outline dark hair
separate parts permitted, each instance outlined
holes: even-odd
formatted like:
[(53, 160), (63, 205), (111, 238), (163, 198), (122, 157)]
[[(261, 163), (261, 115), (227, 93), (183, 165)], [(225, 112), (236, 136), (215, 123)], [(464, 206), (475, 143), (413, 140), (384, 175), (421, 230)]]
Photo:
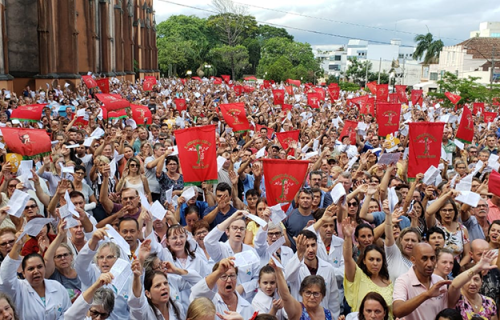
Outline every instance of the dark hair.
[(313, 232), (309, 230), (305, 229), (299, 232), (297, 236), (301, 235), (305, 236), (306, 239), (314, 239), (317, 243), (317, 235)]
[(120, 218), (118, 226), (118, 229), (120, 229), (122, 223), (128, 221), (134, 221), (137, 227), (137, 231), (138, 230), (140, 229), (138, 221), (135, 218), (131, 217), (122, 217), (124, 218)]
[(275, 270), (271, 266), (267, 264), (260, 269), (259, 274), (259, 283), (261, 278), (263, 274), (275, 274)]
[(490, 231), (493, 225), (500, 225), (500, 220), (497, 219), (497, 220), (492, 221), (488, 229), (488, 234), (486, 235), (486, 239), (484, 239), (488, 242), (490, 242), (490, 238), (489, 237)]
[(250, 189), (246, 191), (245, 196), (247, 198), (251, 196), (255, 196), (259, 197), (259, 192), (258, 194), (257, 190), (253, 189)]
[[(212, 269), (212, 272), (214, 272), (218, 269), (220, 262), (220, 261), (216, 263), (215, 264)], [(238, 275), (238, 267), (233, 266), (233, 267), (235, 270), (236, 275)]]
[(458, 210), (456, 203), (451, 199), (449, 199), (445, 201), (445, 202), (439, 209), (436, 213), (436, 217), (441, 223), (441, 218), (440, 211), (442, 208), (448, 204), (451, 204), (453, 208), (454, 214), (453, 221), (457, 221), (459, 213)]
[(71, 191), (69, 194), (70, 199), (73, 198), (81, 197), (85, 200), (84, 194), (79, 191), (73, 190), (75, 191)]
[(167, 164), (172, 161), (174, 161), (178, 166), (179, 164), (179, 158), (178, 160), (177, 156), (167, 156), (165, 160), (165, 164)]
[(348, 200), (350, 201), (353, 200), (357, 203), (357, 211), (355, 217), (357, 223), (360, 224), (364, 224), (363, 221), (364, 220), (361, 220), (359, 216), (361, 207), (359, 199), (355, 197), (352, 198)]
[(30, 253), (23, 258), (22, 263), (22, 270), (24, 271), (26, 267), (27, 261), (32, 258), (39, 258), (42, 262), (45, 268), (45, 262), (43, 258), (40, 254), (36, 253)]
[(381, 268), (379, 272), (380, 277), (385, 280), (389, 280), (389, 274), (388, 270), (387, 259), (384, 250), (378, 246), (374, 244), (371, 244), (366, 247), (361, 253), (358, 259), (357, 263), (360, 269), (369, 277), (372, 275), (364, 263), (364, 260), (369, 251), (376, 251), (381, 254), (383, 262)]
[(253, 319), (256, 320), (277, 320), (277, 317), (273, 315), (269, 314), (261, 314), (263, 313), (259, 314)]
[(459, 311), (455, 309), (449, 308), (443, 310), (437, 314), (435, 320), (439, 320), (441, 318), (445, 318), (451, 320), (462, 320), (462, 317)]
[(200, 218), (199, 208), (195, 205), (190, 205), (185, 209), (184, 216), (185, 217), (190, 214), (194, 213)]
[(325, 281), (323, 277), (319, 275), (308, 275), (301, 283), (299, 293), (301, 296), (305, 291), (306, 289), (313, 285), (317, 285), (320, 289), (320, 292), (324, 298), (326, 294), (326, 286)]
[(224, 182), (220, 182), (218, 185), (217, 183), (216, 192), (219, 191), (223, 192), (226, 191), (227, 191), (229, 196), (231, 196), (232, 188), (228, 183)]
[[(153, 283), (153, 280), (156, 275), (163, 276), (168, 282), (168, 278), (166, 274), (161, 271), (148, 271), (150, 272), (146, 272), (144, 280), (144, 290), (150, 291), (151, 288)], [(176, 318), (180, 319), (180, 312), (178, 308), (174, 303), (172, 300), (171, 296), (169, 296), (169, 300), (168, 304), (171, 304), (172, 307), (176, 316)], [(158, 311), (158, 308), (153, 304), (151, 299), (150, 298), (146, 296), (149, 306), (155, 311), (155, 315)]]
[[(428, 242), (432, 234), (437, 233), (443, 236), (443, 239), (446, 240), (446, 236), (444, 231), (440, 228), (436, 226), (435, 226), (428, 229), (426, 235), (426, 241)], [(499, 223), (500, 225), (500, 220)]]
[(366, 320), (363, 313), (366, 301), (371, 300), (373, 300), (379, 302), (383, 308), (385, 312), (384, 320), (388, 320), (389, 316), (389, 308), (386, 301), (385, 300), (379, 293), (375, 292), (370, 292), (365, 295), (365, 296), (361, 302), (359, 309), (358, 319), (361, 320)]
[[(190, 247), (190, 243), (189, 243), (186, 231), (183, 226), (179, 224), (175, 224), (168, 227), (166, 234), (167, 239), (175, 233), (178, 234), (182, 234), (186, 235), (186, 239), (184, 247), (184, 250), (188, 256), (194, 259), (195, 255), (193, 251), (191, 251)], [(176, 260), (177, 259), (175, 253), (169, 248), (171, 247), (167, 245), (168, 248), (171, 253), (174, 260)], [(176, 232), (176, 230), (182, 230), (182, 232)]]
[(86, 173), (86, 169), (85, 166), (81, 165), (78, 165), (78, 164), (74, 166), (74, 171), (81, 170), (85, 172), (83, 173)]
[[(76, 156), (76, 152), (74, 148), (69, 148), (70, 154), (69, 152), (69, 156), (70, 160), (74, 162), (76, 166), (77, 165), (81, 165), (83, 161)], [(68, 142), (64, 142), (63, 145), (68, 146), (72, 146), (72, 144)]]
[(323, 172), (319, 170), (314, 170), (316, 171), (311, 171), (309, 174), (309, 179), (311, 179), (312, 175), (318, 175), (322, 178), (324, 177), (324, 173)]
[(362, 229), (366, 228), (371, 230), (373, 236), (374, 234), (373, 227), (370, 225), (366, 223), (361, 223), (356, 226), (354, 234), (354, 235), (356, 239), (359, 235), (359, 231)]

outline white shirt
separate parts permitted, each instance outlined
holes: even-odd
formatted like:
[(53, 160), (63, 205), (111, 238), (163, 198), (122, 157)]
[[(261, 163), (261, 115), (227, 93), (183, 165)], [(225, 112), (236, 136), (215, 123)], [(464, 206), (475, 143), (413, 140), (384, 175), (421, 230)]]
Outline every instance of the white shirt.
[[(161, 320), (165, 319), (161, 313), (156, 309), (156, 313), (149, 304), (143, 292), (140, 297), (136, 297), (132, 294), (128, 301), (128, 304), (130, 308), (130, 318), (126, 319), (135, 320), (154, 319)], [(177, 317), (172, 304), (169, 302), (169, 320), (185, 320), (185, 313), (175, 301), (180, 317)]]
[[(270, 259), (269, 250), (268, 252), (269, 245), (267, 242), (267, 230), (263, 230), (263, 228), (259, 228), (256, 235), (254, 239), (254, 247), (261, 259), (261, 266), (264, 266), (268, 264)], [(281, 262), (285, 268), (289, 261), (294, 255), (293, 251), (290, 247), (286, 246), (281, 246), (280, 254)]]
[[(256, 295), (252, 301), (252, 306), (255, 310), (257, 312), (264, 314), (269, 314), (271, 309), (273, 305), (273, 299), (277, 300), (280, 298), (276, 292), (273, 297), (269, 296), (259, 289)], [(278, 320), (284, 320), (288, 318), (284, 308), (277, 311), (276, 316)]]

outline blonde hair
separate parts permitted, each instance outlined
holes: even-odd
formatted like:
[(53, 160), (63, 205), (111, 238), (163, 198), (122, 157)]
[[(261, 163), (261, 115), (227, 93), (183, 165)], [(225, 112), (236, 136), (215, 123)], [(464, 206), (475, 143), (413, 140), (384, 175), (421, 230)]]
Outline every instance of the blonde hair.
[(205, 316), (216, 316), (216, 310), (214, 305), (212, 301), (205, 297), (200, 297), (192, 301), (188, 308), (186, 318), (188, 320), (195, 320)]
[(56, 165), (59, 159), (62, 158), (64, 159), (65, 158), (61, 155), (56, 153), (52, 155), (52, 160), (50, 164), (50, 172), (55, 175), (58, 175)]
[(103, 155), (99, 155), (96, 159), (97, 161), (106, 163), (107, 164), (111, 163), (110, 162), (109, 158)]

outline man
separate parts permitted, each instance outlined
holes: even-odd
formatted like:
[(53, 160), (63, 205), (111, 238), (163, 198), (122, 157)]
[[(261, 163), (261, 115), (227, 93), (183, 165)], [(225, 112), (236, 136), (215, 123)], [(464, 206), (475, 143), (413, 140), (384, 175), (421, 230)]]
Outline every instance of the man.
[(462, 221), (468, 231), (470, 241), (474, 241), (476, 239), (485, 239), (485, 235), (487, 235), (490, 224), (488, 220), (488, 212), (489, 210), (487, 201), (483, 199), (480, 199), (476, 208), (471, 208), (466, 205), (462, 205), (460, 212)]
[(352, 178), (350, 173), (348, 172), (344, 172), (340, 174), (338, 178), (338, 182), (342, 184), (345, 190), (346, 194), (348, 194), (351, 192), (352, 184)]
[(149, 135), (147, 129), (143, 127), (140, 127), (137, 129), (138, 133), (138, 137), (133, 144), (134, 152), (138, 153), (140, 152), (140, 148), (142, 143), (147, 141), (149, 137)]
[(496, 196), (497, 195), (492, 194), (492, 196), (487, 202), (489, 208), (488, 215), (488, 220), (491, 224), (494, 220), (499, 220), (500, 218), (500, 197)]
[[(145, 169), (145, 176), (148, 181), (148, 183), (152, 198), (153, 202), (160, 199), (160, 195), (161, 189), (156, 176), (156, 169), (158, 162), (165, 159), (161, 156), (165, 153), (165, 149), (163, 143), (155, 143), (153, 147), (153, 155), (146, 158), (144, 163)], [(162, 171), (165, 172), (166, 168), (165, 167), (165, 162), (163, 161), (163, 167)]]
[[(325, 174), (321, 171), (312, 171), (309, 175), (309, 182), (311, 187), (316, 188), (321, 188), (321, 182)], [(326, 208), (331, 204), (333, 203), (333, 200), (330, 194), (320, 189), (321, 193), (321, 200), (319, 206), (319, 208)]]
[[(237, 211), (230, 203), (232, 192), (232, 187), (226, 183), (222, 182), (217, 185), (216, 190), (216, 205), (208, 208), (204, 210), (202, 219), (208, 222), (213, 230), (214, 228), (228, 218)], [(220, 241), (227, 241), (227, 236), (223, 235)]]
[(397, 278), (394, 286), (393, 299), (393, 313), (394, 317), (405, 317), (406, 320), (411, 320), (434, 319), (439, 312), (447, 307), (448, 301), (447, 286), (452, 281), (443, 280), (440, 276), (433, 274), (436, 263), (436, 254), (434, 249), (428, 243), (419, 243), (413, 249), (411, 260), (413, 267), (406, 273)]
[(124, 138), (126, 143), (132, 146), (134, 143), (134, 139), (133, 135), (134, 131), (131, 125), (126, 125), (124, 128), (124, 134), (125, 132)]
[(295, 242), (294, 238), (306, 227), (309, 221), (314, 220), (312, 213), (312, 206), (313, 194), (310, 189), (300, 189), (298, 196), (298, 208), (292, 210), (288, 217), (284, 222), (285, 227), (287, 231), (288, 237), (291, 243), (291, 247), (295, 252)]
[(484, 149), (489, 150), (491, 154), (495, 154), (495, 156), (498, 152), (497, 142), (497, 138), (495, 134), (488, 134), (486, 138), (486, 147), (485, 145)]
[(443, 132), (442, 142), (442, 146), (446, 153), (449, 154), (454, 154), (456, 150), (456, 146), (452, 140), (451, 140), (453, 132), (453, 131), (450, 127), (446, 126), (445, 125)]
[(301, 299), (300, 291), (302, 280), (310, 275), (318, 275), (323, 277), (326, 283), (328, 283), (326, 295), (320, 304), (332, 313), (333, 319), (337, 319), (340, 314), (340, 302), (344, 299), (339, 299), (339, 291), (337, 285), (336, 276), (334, 270), (330, 264), (317, 256), (317, 237), (315, 233), (309, 230), (302, 230), (297, 237), (297, 251), (285, 267), (285, 277), (290, 286), (290, 291), (294, 298), (300, 301)]

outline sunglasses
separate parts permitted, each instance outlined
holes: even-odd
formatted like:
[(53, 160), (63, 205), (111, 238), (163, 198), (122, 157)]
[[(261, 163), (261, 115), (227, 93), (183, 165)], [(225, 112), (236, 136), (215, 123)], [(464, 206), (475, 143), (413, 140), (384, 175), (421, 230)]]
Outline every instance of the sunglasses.
[(355, 202), (350, 202), (352, 203), (348, 203), (348, 207), (356, 207), (359, 205)]
[(37, 205), (33, 205), (29, 206), (27, 206), (26, 205), (25, 210), (31, 209), (33, 209), (37, 208)]

